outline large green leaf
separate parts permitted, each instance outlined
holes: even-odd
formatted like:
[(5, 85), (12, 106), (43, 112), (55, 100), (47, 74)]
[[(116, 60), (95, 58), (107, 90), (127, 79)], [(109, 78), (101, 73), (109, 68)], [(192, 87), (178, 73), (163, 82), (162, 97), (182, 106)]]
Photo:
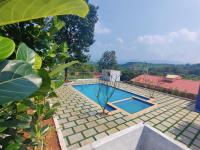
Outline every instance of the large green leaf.
[(69, 48), (66, 42), (65, 42), (63, 43), (62, 43), (60, 47), (61, 47), (62, 52), (65, 53), (67, 52)]
[(54, 89), (56, 89), (63, 85), (65, 81), (63, 80), (65, 79), (57, 79), (55, 80), (51, 80), (51, 87)]
[(54, 115), (56, 110), (54, 109), (49, 109), (47, 113), (45, 114), (44, 119), (46, 120), (50, 118)]
[(46, 125), (42, 127), (41, 130), (41, 134), (44, 135), (49, 131), (50, 127), (49, 125)]
[(17, 143), (12, 143), (7, 146), (5, 150), (16, 150), (20, 148), (20, 144), (16, 142)]
[(18, 48), (16, 56), (17, 61), (18, 60), (22, 60), (27, 62), (32, 65), (33, 68), (36, 69), (40, 69), (42, 64), (42, 60), (41, 58), (35, 51), (28, 47), (25, 43), (21, 43)]
[(8, 38), (7, 38), (0, 36), (0, 61), (5, 59), (11, 55), (14, 51), (15, 49), (15, 45), (14, 41)]
[(17, 112), (23, 112), (29, 109), (30, 107), (26, 105), (22, 102), (23, 103), (18, 102), (20, 103), (17, 103)]
[(57, 32), (61, 30), (65, 25), (65, 22), (59, 19), (57, 18), (59, 17), (54, 17), (53, 20), (52, 28), (51, 26), (49, 33), (51, 37), (52, 36)]
[(7, 129), (7, 127), (4, 127), (0, 126), (0, 133), (1, 133)]
[(0, 0), (0, 25), (5, 25), (28, 20), (40, 18), (51, 16), (64, 15), (70, 14), (75, 15), (77, 15), (81, 17), (85, 17), (87, 14), (89, 9), (85, 1), (83, 0)]
[(29, 96), (33, 93), (39, 88), (42, 83), (42, 81), (40, 77), (34, 72), (30, 64), (27, 63), (22, 61), (16, 60), (7, 60), (0, 63), (0, 104), (3, 104), (11, 101), (20, 100)]
[(69, 67), (73, 65), (78, 63), (78, 61), (73, 61), (68, 63), (55, 66), (55, 69), (51, 72), (49, 74), (51, 78), (55, 77), (58, 73), (62, 72), (64, 69)]
[(46, 96), (49, 91), (50, 91), (51, 87), (51, 80), (48, 73), (45, 69), (42, 69), (38, 71), (38, 75), (42, 78), (42, 82), (43, 80), (41, 87), (31, 96), (42, 96), (40, 95), (45, 96)]

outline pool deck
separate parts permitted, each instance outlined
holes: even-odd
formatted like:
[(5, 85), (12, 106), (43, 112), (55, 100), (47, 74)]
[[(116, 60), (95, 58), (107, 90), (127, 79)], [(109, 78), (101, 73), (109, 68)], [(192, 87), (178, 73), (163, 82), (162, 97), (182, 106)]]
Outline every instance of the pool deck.
[[(194, 105), (194, 101), (182, 98), (159, 92), (155, 92), (154, 97), (155, 97), (155, 101), (158, 105), (152, 109), (137, 114), (133, 116), (127, 115), (127, 113), (121, 112), (118, 111), (107, 116), (100, 116), (95, 113), (102, 111), (95, 103), (90, 101), (84, 96), (79, 93), (69, 85), (60, 87), (56, 92), (59, 97), (51, 99), (52, 103), (56, 102), (60, 102), (61, 105), (58, 109), (55, 119), (58, 127), (62, 134), (58, 134), (60, 138), (64, 138), (63, 144), (70, 150), (75, 149), (99, 139), (112, 134), (119, 131), (141, 122), (145, 122), (159, 130), (165, 134), (181, 142), (189, 147), (193, 150), (200, 150), (200, 114), (193, 111)], [(143, 96), (148, 97), (149, 93), (146, 89), (137, 86), (120, 83), (119, 85), (120, 89), (135, 93)], [(90, 81), (80, 81), (76, 84), (84, 84), (91, 83)], [(92, 83), (96, 83), (94, 80)]]

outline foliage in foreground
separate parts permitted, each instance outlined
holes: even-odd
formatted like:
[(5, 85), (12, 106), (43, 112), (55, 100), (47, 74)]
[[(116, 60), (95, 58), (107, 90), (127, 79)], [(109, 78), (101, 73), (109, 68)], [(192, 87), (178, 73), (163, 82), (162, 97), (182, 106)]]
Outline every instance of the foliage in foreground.
[[(63, 82), (63, 72), (65, 68), (77, 63), (77, 61), (65, 63), (68, 58), (67, 51), (68, 50), (67, 43), (60, 43), (58, 46), (55, 42), (54, 36), (65, 24), (56, 18), (47, 18), (47, 22), (53, 24), (42, 33), (47, 33), (48, 38), (41, 38), (38, 40), (37, 36), (32, 39), (44, 42), (47, 47), (41, 45), (41, 49), (33, 50), (34, 46), (30, 47), (21, 41), (18, 41), (16, 46), (14, 41), (8, 38), (0, 36), (0, 148), (9, 150), (16, 149), (27, 149), (25, 148), (43, 149), (44, 145), (44, 137), (49, 130), (50, 126), (41, 124), (43, 121), (49, 119), (54, 113), (58, 104), (51, 105), (47, 99), (56, 96), (55, 91)], [(87, 14), (88, 10), (87, 4), (81, 0), (52, 0), (47, 2), (46, 0), (34, 0), (36, 1), (23, 0), (13, 1), (15, 0), (5, 1), (0, 0), (0, 25), (5, 25), (22, 21), (44, 17), (49, 16), (53, 16), (65, 14), (74, 14), (83, 17)], [(40, 32), (40, 27), (36, 24), (32, 24), (32, 28), (36, 29)], [(0, 30), (5, 30), (6, 26), (2, 26)], [(13, 26), (17, 27), (17, 23)]]

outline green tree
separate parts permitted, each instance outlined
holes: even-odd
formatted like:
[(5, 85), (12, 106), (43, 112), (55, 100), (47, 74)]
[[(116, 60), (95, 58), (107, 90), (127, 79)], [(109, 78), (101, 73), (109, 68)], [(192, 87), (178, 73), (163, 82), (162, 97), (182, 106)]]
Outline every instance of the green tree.
[(127, 68), (123, 69), (125, 68), (120, 68), (121, 72), (121, 77), (120, 78), (121, 80), (127, 82), (125, 81), (129, 81), (134, 78), (141, 74), (143, 74), (143, 72), (139, 70), (135, 70), (125, 69)]
[[(56, 43), (60, 44), (61, 43), (66, 42), (68, 45), (69, 60), (68, 58), (67, 61), (78, 60), (83, 63), (87, 62), (89, 59), (89, 54), (88, 56), (89, 48), (95, 41), (94, 40), (94, 33), (95, 23), (98, 21), (97, 12), (98, 7), (96, 7), (88, 2), (89, 1), (85, 1), (88, 3), (89, 9), (88, 15), (84, 18), (83, 18), (76, 16), (71, 15), (63, 16), (59, 16), (59, 19), (63, 21), (65, 24), (65, 26), (55, 35)], [(66, 67), (65, 72), (65, 81), (67, 81), (68, 70)]]
[(94, 42), (94, 31), (95, 23), (98, 21), (97, 12), (98, 7), (96, 7), (88, 2), (87, 2), (89, 7), (89, 11), (88, 15), (84, 18), (83, 18), (76, 16), (71, 15), (59, 16), (58, 18), (64, 22), (66, 24), (65, 25), (56, 35), (56, 40), (58, 44), (65, 42), (69, 45), (68, 46), (69, 50), (68, 50), (70, 57), (69, 56), (69, 61), (74, 60), (79, 60), (79, 62), (84, 62), (88, 61), (89, 57), (88, 52), (89, 52), (89, 48)]
[(99, 70), (106, 69), (115, 69), (117, 68), (117, 64), (116, 55), (115, 51), (105, 51), (100, 59), (98, 63), (99, 69)]

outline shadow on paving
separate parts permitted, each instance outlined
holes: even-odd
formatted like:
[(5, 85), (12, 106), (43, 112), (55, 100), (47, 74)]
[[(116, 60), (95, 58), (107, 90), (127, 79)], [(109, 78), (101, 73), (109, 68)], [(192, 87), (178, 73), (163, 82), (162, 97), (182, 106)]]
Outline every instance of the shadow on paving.
[(173, 128), (172, 129), (170, 132), (175, 135), (175, 139), (191, 148), (193, 150), (200, 150), (200, 118), (198, 113), (194, 119), (186, 121), (179, 121), (181, 122), (177, 123), (177, 126)]

